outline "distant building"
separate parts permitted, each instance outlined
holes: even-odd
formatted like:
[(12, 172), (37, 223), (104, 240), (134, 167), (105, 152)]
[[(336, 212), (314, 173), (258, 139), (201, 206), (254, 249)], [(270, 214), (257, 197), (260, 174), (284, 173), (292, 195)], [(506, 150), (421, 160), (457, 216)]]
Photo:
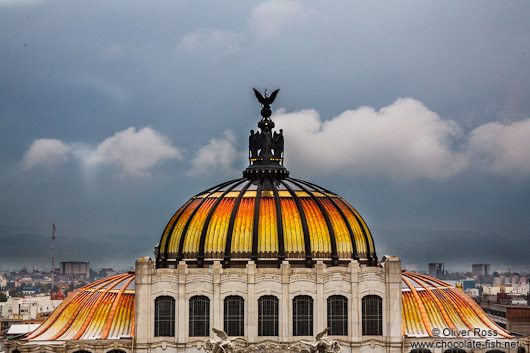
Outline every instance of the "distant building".
[(34, 320), (39, 318), (39, 314), (52, 312), (63, 300), (51, 300), (50, 296), (34, 296), (36, 297), (24, 298), (10, 298), (5, 302), (0, 303), (0, 318), (9, 318), (25, 320)]
[(472, 267), (472, 273), (474, 276), (478, 276), (489, 275), (490, 273), (490, 264), (473, 264)]
[(479, 304), (492, 320), (500, 326), (512, 332), (526, 335), (530, 335), (530, 306), (526, 305), (505, 305), (485, 300), (481, 300)]
[(57, 280), (61, 281), (88, 281), (90, 277), (90, 269), (89, 262), (83, 262), (74, 261), (70, 262), (60, 262), (60, 274), (55, 276)]
[(462, 288), (464, 292), (465, 292), (470, 289), (475, 289), (476, 287), (476, 281), (473, 279), (464, 279), (466, 280), (462, 280)]
[(471, 297), (478, 297), (479, 295), (479, 290), (476, 288), (471, 288), (464, 291), (464, 292)]
[(439, 275), (443, 275), (446, 274), (445, 267), (444, 263), (429, 263), (429, 275), (437, 278), (441, 276)]
[(48, 296), (35, 296), (37, 297), (25, 298), (10, 298), (5, 302), (0, 302), (0, 332), (6, 333), (6, 332), (12, 325), (25, 324), (42, 324), (60, 304), (63, 300), (53, 300)]
[(529, 284), (527, 283), (523, 284), (514, 284), (513, 287), (512, 294), (515, 295), (525, 296), (528, 294), (529, 290)]
[(501, 292), (501, 287), (499, 286), (494, 286), (485, 284), (485, 285), (482, 286), (484, 295), (496, 295)]

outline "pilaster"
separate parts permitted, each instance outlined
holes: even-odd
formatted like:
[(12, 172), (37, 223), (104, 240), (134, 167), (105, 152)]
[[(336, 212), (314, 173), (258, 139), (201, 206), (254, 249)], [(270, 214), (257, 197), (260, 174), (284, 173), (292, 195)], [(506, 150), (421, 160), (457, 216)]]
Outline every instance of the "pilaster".
[(327, 301), (324, 297), (324, 274), (326, 267), (323, 261), (317, 261), (315, 266), (316, 272), (316, 300), (314, 320), (314, 328), (313, 333), (314, 335), (322, 331), (327, 327), (327, 323), (325, 315), (325, 306)]
[(178, 275), (178, 299), (176, 316), (177, 320), (176, 325), (176, 338), (178, 344), (182, 344), (186, 343), (186, 339), (188, 334), (188, 329), (186, 321), (186, 276), (188, 272), (188, 267), (185, 261), (180, 261), (177, 267)]
[(149, 257), (142, 257), (137, 260), (135, 264), (135, 340), (139, 343), (149, 343), (152, 339), (154, 330), (151, 318), (151, 303), (152, 305), (151, 290), (152, 276), (154, 269), (154, 263)]
[[(289, 295), (290, 279), (291, 269), (290, 265), (288, 261), (283, 261), (281, 265), (282, 281), (282, 298), (280, 298), (281, 312), (283, 317), (291, 317), (289, 308), (290, 306)], [(288, 340), (289, 334), (289, 324), (290, 320), (282, 320), (282, 324), (279, 330), (279, 338), (280, 342), (284, 342)]]
[(248, 295), (247, 315), (248, 321), (248, 329), (247, 335), (249, 343), (255, 343), (257, 336), (258, 312), (257, 303), (257, 299), (255, 295), (255, 285), (256, 265), (253, 261), (249, 261), (246, 266), (247, 277)]
[(213, 298), (212, 302), (213, 306), (211, 308), (213, 315), (213, 324), (212, 328), (224, 330), (223, 319), (223, 310), (224, 306), (222, 301), (220, 292), (221, 278), (221, 274), (223, 270), (220, 261), (215, 261), (212, 266), (213, 276)]

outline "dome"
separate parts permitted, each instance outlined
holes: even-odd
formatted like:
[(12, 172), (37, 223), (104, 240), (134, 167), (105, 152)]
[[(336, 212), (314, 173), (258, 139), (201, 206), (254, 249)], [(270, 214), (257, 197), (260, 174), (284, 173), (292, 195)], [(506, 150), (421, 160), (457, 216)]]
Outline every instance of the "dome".
[(447, 283), (431, 277), (412, 272), (402, 271), (402, 297), (403, 335), (407, 337), (475, 337), (488, 336), (489, 332), (496, 331), (499, 337), (509, 338), (514, 337), (490, 319), (478, 304), (460, 290)]
[(26, 340), (34, 341), (75, 340), (132, 338), (134, 335), (135, 273), (127, 273), (113, 276), (87, 285), (79, 289), (60, 304), (40, 327), (28, 336)]
[(279, 179), (272, 177), (262, 177), (254, 179), (241, 178), (217, 185), (197, 194), (184, 204), (173, 216), (167, 225), (160, 240), (157, 259), (157, 267), (166, 267), (183, 259), (188, 262), (222, 260), (226, 264), (252, 260), (263, 263), (287, 260), (291, 262), (311, 263), (315, 260), (321, 260), (336, 264), (342, 260), (357, 259), (360, 263), (374, 264), (377, 260), (372, 236), (365, 222), (356, 210), (340, 196), (326, 189), (304, 181), (291, 178)]
[(239, 263), (246, 263), (250, 260), (259, 264), (279, 264), (286, 259), (291, 263), (300, 263), (311, 267), (317, 259), (334, 265), (354, 259), (366, 265), (377, 265), (377, 258), (371, 233), (361, 216), (351, 205), (338, 195), (324, 188), (305, 181), (289, 177), (289, 172), (283, 165), (284, 136), (282, 130), (273, 131), (275, 124), (270, 118), (270, 106), (279, 90), (274, 91), (270, 97), (253, 90), (262, 106), (262, 118), (258, 125), (260, 132), (249, 131), (249, 166), (243, 173), (243, 178), (229, 181), (200, 192), (185, 203), (171, 218), (164, 231), (156, 250), (157, 267), (175, 267), (180, 260), (201, 267), (206, 262), (221, 260), (225, 267)]

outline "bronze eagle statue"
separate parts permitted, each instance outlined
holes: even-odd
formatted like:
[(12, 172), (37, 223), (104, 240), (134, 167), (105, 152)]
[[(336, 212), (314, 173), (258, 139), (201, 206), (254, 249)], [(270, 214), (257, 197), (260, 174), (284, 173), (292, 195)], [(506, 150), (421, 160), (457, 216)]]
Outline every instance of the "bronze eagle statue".
[(265, 89), (265, 92), (263, 96), (259, 91), (254, 88), (253, 89), (254, 93), (258, 101), (262, 104), (263, 109), (262, 107), (261, 113), (262, 117), (266, 119), (270, 117), (272, 113), (270, 107), (270, 106), (274, 101), (279, 91), (279, 89), (275, 90), (269, 97), (267, 94)]

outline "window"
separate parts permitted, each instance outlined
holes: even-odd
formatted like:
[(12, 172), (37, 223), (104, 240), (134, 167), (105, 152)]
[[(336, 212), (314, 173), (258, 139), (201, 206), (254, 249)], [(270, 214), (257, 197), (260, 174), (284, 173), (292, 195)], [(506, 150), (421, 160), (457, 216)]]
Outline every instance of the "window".
[(379, 296), (373, 295), (369, 295), (362, 298), (362, 335), (382, 335), (382, 300)]
[(175, 334), (175, 301), (172, 297), (166, 296), (162, 296), (155, 299), (155, 336), (166, 336), (173, 337)]
[(278, 331), (279, 303), (278, 299), (274, 296), (270, 295), (266, 295), (258, 298), (258, 336), (278, 336)]
[(209, 298), (205, 296), (194, 296), (190, 298), (189, 322), (189, 326), (190, 336), (209, 336), (210, 326), (210, 321)]
[(334, 295), (327, 298), (327, 327), (329, 327), (329, 335), (348, 335), (348, 301), (346, 297), (339, 295)]
[(244, 299), (239, 296), (227, 296), (224, 300), (224, 331), (230, 336), (244, 336)]
[(313, 299), (309, 296), (304, 296), (296, 296), (293, 300), (293, 336), (313, 336)]

